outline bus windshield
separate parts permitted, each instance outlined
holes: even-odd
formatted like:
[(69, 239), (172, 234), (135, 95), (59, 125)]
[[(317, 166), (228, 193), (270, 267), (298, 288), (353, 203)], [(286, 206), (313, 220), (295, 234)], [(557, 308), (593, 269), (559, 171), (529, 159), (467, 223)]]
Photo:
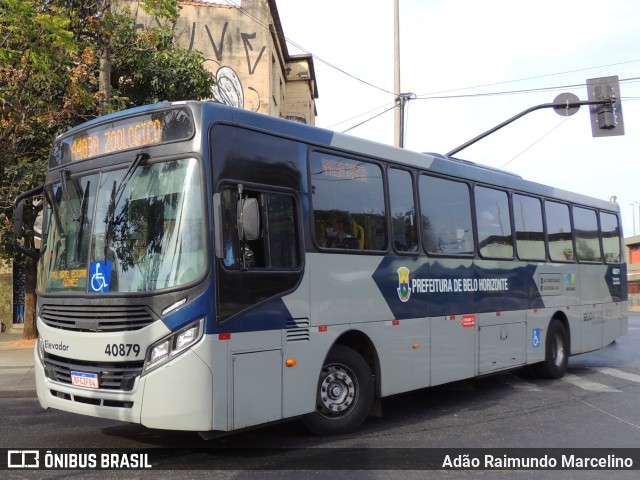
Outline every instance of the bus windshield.
[(205, 233), (199, 162), (193, 158), (175, 160), (159, 163), (140, 162), (138, 158), (132, 158), (132, 168), (72, 177), (63, 169), (59, 181), (45, 187), (46, 203), (41, 254), (38, 270), (38, 289), (43, 292), (79, 292), (86, 293), (143, 292), (168, 288), (190, 283), (203, 275), (205, 268)]

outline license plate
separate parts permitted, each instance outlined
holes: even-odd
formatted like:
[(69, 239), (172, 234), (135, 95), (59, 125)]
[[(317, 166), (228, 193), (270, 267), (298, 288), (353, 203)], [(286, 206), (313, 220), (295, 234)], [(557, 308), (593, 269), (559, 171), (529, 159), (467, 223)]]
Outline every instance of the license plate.
[(98, 379), (98, 375), (94, 373), (90, 373), (73, 371), (72, 370), (71, 375), (72, 385), (79, 386), (98, 389), (99, 388)]

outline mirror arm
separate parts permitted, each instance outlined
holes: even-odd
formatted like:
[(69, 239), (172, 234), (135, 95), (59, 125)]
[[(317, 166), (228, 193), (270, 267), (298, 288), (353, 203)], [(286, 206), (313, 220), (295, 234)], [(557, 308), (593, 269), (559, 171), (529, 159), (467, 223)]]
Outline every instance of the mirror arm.
[(24, 201), (29, 198), (33, 197), (40, 194), (44, 191), (44, 185), (30, 190), (16, 197), (14, 204), (14, 245), (20, 252), (37, 261), (40, 255), (39, 251), (33, 250), (20, 245), (18, 239), (23, 237), (24, 225), (23, 217), (24, 213)]

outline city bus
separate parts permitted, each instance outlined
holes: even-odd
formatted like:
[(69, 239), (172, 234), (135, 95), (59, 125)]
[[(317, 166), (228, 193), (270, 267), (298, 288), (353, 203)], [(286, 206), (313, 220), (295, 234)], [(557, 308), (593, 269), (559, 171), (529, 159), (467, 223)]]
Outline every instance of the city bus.
[(41, 407), (140, 424), (150, 428), (200, 432), (205, 437), (298, 417), (316, 435), (356, 431), (370, 414), (380, 414), (382, 397), (526, 367), (547, 378), (563, 377), (570, 356), (603, 348), (628, 331), (627, 290), (619, 205), (528, 181), (514, 174), (446, 156), (408, 151), (310, 126), (209, 102), (159, 103), (97, 118), (60, 135), (53, 145), (44, 187), (16, 199), (15, 236), (24, 236), (23, 210), (35, 193), (42, 194), (43, 215), (39, 250), (21, 248), (37, 260), (37, 325), (39, 337), (34, 350), (37, 393)]

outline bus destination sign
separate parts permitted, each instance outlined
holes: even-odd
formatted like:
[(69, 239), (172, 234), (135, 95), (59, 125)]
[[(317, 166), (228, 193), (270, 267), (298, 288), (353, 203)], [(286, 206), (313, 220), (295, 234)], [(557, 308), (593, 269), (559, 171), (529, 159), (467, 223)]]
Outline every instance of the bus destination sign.
[(190, 114), (184, 109), (171, 109), (116, 120), (91, 127), (57, 141), (54, 145), (50, 161), (50, 169), (65, 163), (85, 160), (103, 155), (174, 141), (190, 139), (195, 129)]

